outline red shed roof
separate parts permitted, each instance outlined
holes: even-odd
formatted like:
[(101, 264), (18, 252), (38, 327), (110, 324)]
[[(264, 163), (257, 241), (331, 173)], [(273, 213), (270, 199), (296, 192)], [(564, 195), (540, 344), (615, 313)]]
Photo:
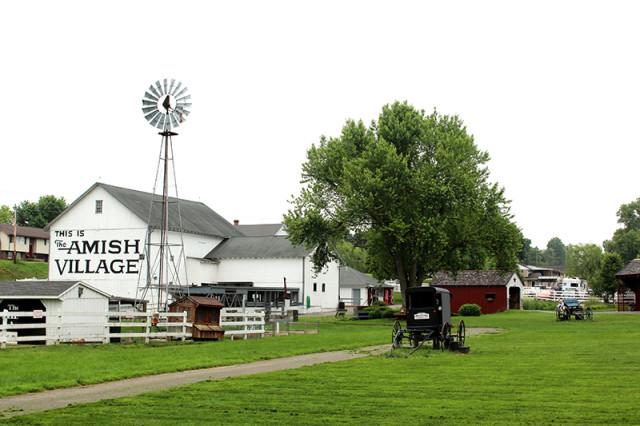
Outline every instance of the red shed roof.
[(184, 300), (189, 300), (193, 302), (197, 306), (206, 306), (218, 308), (224, 308), (224, 305), (220, 301), (215, 298), (210, 297), (190, 296), (186, 296), (181, 299), (173, 303), (178, 303)]
[(616, 273), (615, 277), (623, 279), (623, 278), (628, 277), (640, 276), (640, 259), (635, 259), (628, 264), (621, 270)]
[(457, 286), (506, 286), (513, 275), (512, 271), (507, 273), (495, 270), (483, 270), (485, 271), (470, 270), (466, 271), (459, 271), (457, 275), (447, 271), (440, 271), (434, 276), (430, 284), (432, 286), (438, 287)]

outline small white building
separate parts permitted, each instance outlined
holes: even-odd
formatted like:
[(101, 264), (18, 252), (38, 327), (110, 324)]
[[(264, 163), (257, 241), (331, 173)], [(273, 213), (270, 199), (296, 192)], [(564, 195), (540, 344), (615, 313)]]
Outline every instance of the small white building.
[(349, 305), (357, 306), (370, 305), (376, 300), (383, 301), (388, 304), (393, 304), (393, 285), (380, 282), (369, 276), (348, 266), (340, 266), (340, 300)]
[[(51, 337), (63, 333), (59, 336), (61, 341), (72, 341), (80, 339), (91, 340), (91, 336), (95, 336), (95, 341), (104, 341), (104, 325), (109, 305), (109, 294), (80, 281), (54, 281), (36, 280), (29, 281), (0, 282), (0, 311), (34, 312), (33, 317), (15, 317), (8, 320), (11, 324), (39, 324), (46, 323), (46, 328), (22, 329), (18, 330), (18, 336), (43, 336), (42, 341), (50, 343)], [(58, 327), (62, 324), (60, 314), (64, 323), (64, 327)], [(100, 325), (86, 325), (91, 323)]]

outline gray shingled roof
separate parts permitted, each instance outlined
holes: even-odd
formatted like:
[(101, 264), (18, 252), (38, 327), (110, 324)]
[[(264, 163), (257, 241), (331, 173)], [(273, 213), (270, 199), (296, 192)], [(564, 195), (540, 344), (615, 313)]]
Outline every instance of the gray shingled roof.
[(465, 271), (459, 271), (455, 277), (451, 272), (441, 271), (436, 274), (431, 281), (430, 286), (440, 287), (445, 286), (506, 286), (513, 275), (513, 273), (503, 273), (499, 271), (493, 270), (478, 271), (474, 270), (469, 270)]
[(359, 271), (347, 266), (341, 266), (339, 272), (339, 280), (340, 286), (352, 287), (356, 288), (361, 287), (361, 288), (370, 287), (376, 287), (381, 284), (373, 278)]
[(57, 298), (80, 281), (11, 281), (9, 282), (5, 281), (0, 283), (0, 299), (5, 298), (25, 297), (40, 298)]
[[(16, 232), (17, 236), (22, 236), (32, 238), (49, 239), (50, 234), (48, 230), (37, 228), (30, 227), (16, 226)], [(7, 224), (0, 224), (0, 231), (1, 231), (8, 235), (13, 235), (14, 231), (14, 226)]]
[[(203, 203), (169, 197), (169, 230), (202, 235), (225, 237), (243, 234), (233, 225)], [(162, 222), (162, 204), (157, 194), (154, 201), (151, 217), (149, 213), (154, 194), (100, 183), (96, 183), (77, 200), (72, 203), (68, 208), (70, 208), (97, 187), (101, 187), (120, 202), (145, 223), (150, 222), (153, 228), (160, 229)], [(179, 204), (182, 227), (179, 226), (178, 206)], [(59, 215), (52, 223), (59, 219)]]
[(256, 236), (274, 236), (283, 226), (283, 224), (257, 224), (241, 225), (237, 225), (236, 228), (240, 230), (243, 235), (255, 237)]
[(270, 236), (248, 237), (241, 236), (228, 239), (220, 244), (204, 257), (211, 260), (236, 258), (304, 258), (310, 251), (301, 246), (294, 247), (291, 242), (283, 236)]
[(616, 273), (615, 278), (622, 278), (630, 276), (640, 276), (640, 259), (635, 259), (625, 266), (623, 269)]

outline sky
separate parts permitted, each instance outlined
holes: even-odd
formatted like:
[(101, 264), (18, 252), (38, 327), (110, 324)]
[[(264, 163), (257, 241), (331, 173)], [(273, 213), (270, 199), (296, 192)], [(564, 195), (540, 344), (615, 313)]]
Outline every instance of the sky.
[(150, 84), (165, 78), (182, 81), (192, 96), (191, 114), (173, 139), (175, 174), (179, 198), (203, 202), (228, 220), (247, 224), (280, 222), (300, 190), (301, 167), (308, 149), (324, 135), (337, 137), (348, 118), (371, 123), (386, 104), (405, 100), (418, 109), (461, 117), (479, 149), (489, 152), (491, 179), (504, 187), (516, 223), (533, 245), (544, 249), (551, 238), (559, 237), (564, 244), (600, 244), (618, 228), (616, 213), (620, 206), (640, 198), (636, 168), (640, 150), (637, 125), (640, 112), (639, 2), (628, 1), (192, 1), (38, 1), (1, 3), (1, 93), (0, 105), (2, 177), (0, 204), (11, 206), (52, 194), (71, 203), (97, 182), (153, 192), (162, 138), (144, 119), (141, 100)]

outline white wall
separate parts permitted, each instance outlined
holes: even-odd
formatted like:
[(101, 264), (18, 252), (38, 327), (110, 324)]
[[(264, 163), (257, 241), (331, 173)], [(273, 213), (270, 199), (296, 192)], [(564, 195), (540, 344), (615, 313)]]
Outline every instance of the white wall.
[[(339, 264), (336, 262), (332, 262), (317, 275), (313, 270), (313, 263), (308, 255), (304, 260), (305, 277), (304, 275), (304, 298), (302, 301), (305, 306), (307, 305), (307, 297), (309, 298), (310, 306), (308, 310), (309, 313), (336, 310), (339, 302)], [(322, 291), (322, 284), (325, 283), (325, 292)], [(316, 283), (316, 289), (314, 292), (314, 283)]]

